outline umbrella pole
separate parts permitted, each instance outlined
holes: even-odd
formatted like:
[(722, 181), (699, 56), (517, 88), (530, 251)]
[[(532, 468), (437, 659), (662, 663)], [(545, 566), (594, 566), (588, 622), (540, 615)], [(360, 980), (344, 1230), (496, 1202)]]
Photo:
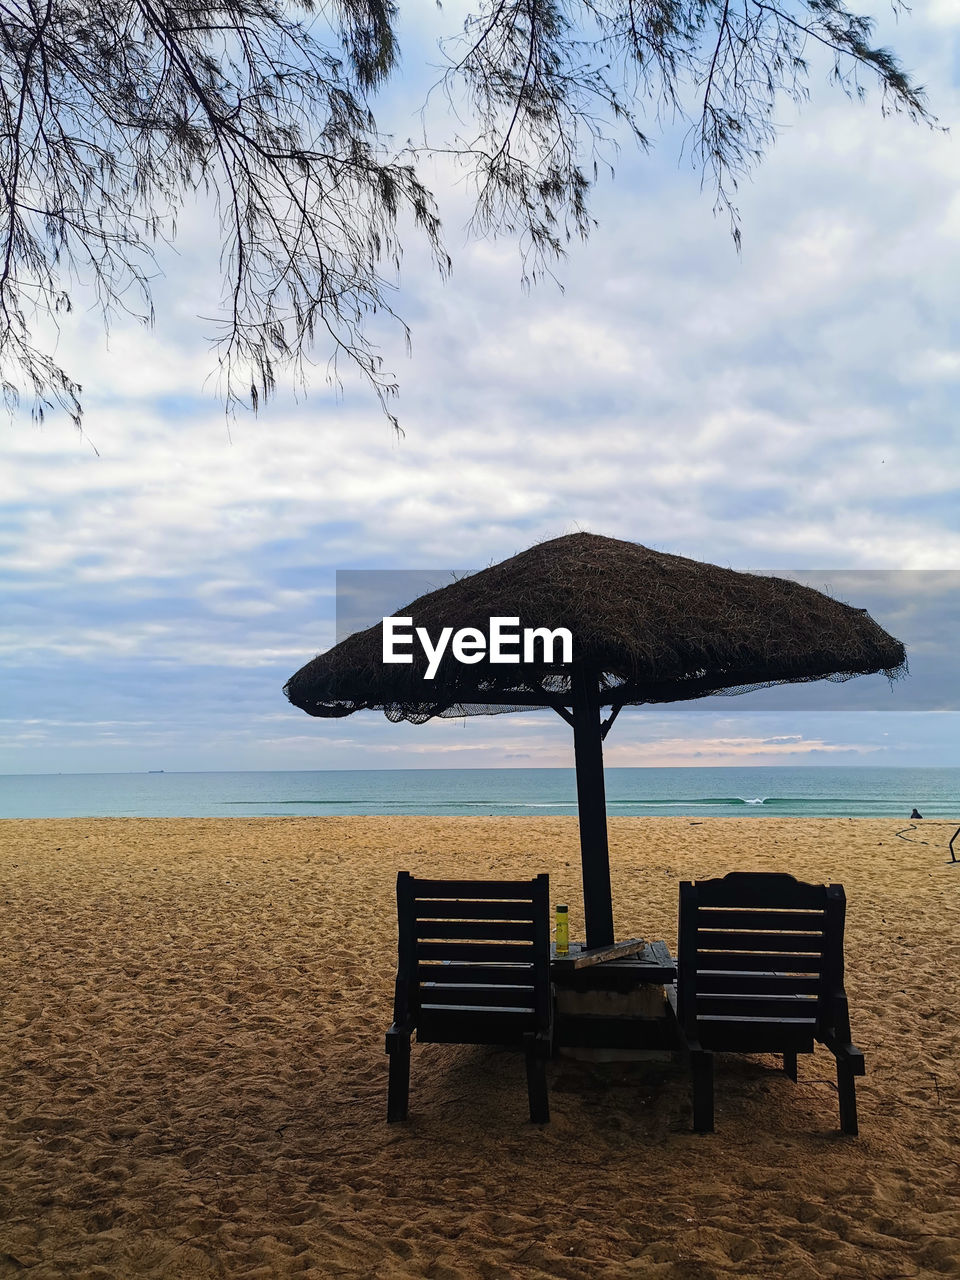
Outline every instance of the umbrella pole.
[(572, 679), (574, 744), (577, 782), (583, 889), (587, 948), (593, 948), (613, 944), (614, 938), (605, 797), (600, 709), (596, 674), (582, 667), (576, 667)]

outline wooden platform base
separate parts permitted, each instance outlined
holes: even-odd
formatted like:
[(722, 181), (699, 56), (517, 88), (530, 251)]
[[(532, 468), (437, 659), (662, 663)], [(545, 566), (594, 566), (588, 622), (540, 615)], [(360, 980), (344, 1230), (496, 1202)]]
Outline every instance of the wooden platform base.
[(581, 968), (553, 964), (550, 970), (556, 993), (555, 1037), (558, 1050), (575, 1053), (588, 1052), (596, 1061), (598, 1053), (608, 1060), (622, 1058), (667, 1057), (680, 1047), (675, 1022), (667, 1003), (664, 984), (675, 980), (676, 966), (663, 942), (647, 943), (639, 954), (610, 960)]

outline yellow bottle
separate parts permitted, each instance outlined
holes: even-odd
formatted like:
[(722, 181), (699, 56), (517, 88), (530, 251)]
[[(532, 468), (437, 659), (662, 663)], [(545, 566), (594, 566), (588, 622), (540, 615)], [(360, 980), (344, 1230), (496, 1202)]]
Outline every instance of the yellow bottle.
[(569, 952), (569, 930), (568, 907), (564, 905), (558, 905), (556, 909), (556, 956), (566, 956)]

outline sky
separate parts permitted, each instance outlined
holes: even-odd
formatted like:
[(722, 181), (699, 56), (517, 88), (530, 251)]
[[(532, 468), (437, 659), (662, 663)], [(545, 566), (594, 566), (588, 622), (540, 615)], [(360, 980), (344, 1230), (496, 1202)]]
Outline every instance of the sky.
[[(852, 103), (816, 73), (805, 108), (781, 107), (779, 141), (738, 194), (744, 236), (740, 255), (672, 129), (649, 156), (626, 150), (593, 195), (597, 231), (558, 268), (559, 280), (524, 290), (516, 244), (468, 238), (469, 195), (443, 171), (434, 172), (454, 273), (442, 282), (415, 241), (407, 244), (396, 308), (413, 330), (410, 355), (396, 326), (376, 329), (386, 364), (400, 379), (399, 437), (360, 378), (346, 370), (339, 393), (324, 381), (325, 351), (306, 395), (285, 390), (262, 412), (227, 420), (216, 392), (209, 320), (220, 292), (210, 209), (185, 209), (175, 252), (163, 257), (154, 328), (116, 319), (108, 336), (89, 305), (63, 321), (57, 354), (85, 386), (85, 437), (63, 419), (0, 421), (0, 773), (572, 765), (570, 729), (548, 712), (395, 726), (371, 711), (337, 722), (313, 720), (285, 702), (284, 680), (334, 640), (337, 570), (480, 569), (545, 538), (584, 529), (738, 569), (796, 572), (871, 613), (908, 646), (911, 676), (891, 687), (881, 678), (623, 712), (605, 745), (608, 765), (960, 765), (960, 708), (953, 651), (960, 612), (960, 445), (955, 417), (960, 379), (960, 160), (956, 136), (881, 116), (878, 95)], [(960, 117), (960, 2), (935, 0), (896, 23), (880, 12), (882, 35), (926, 88), (934, 111), (948, 128)], [(402, 139), (417, 130), (424, 32), (404, 31), (405, 70), (384, 101), (382, 123)]]

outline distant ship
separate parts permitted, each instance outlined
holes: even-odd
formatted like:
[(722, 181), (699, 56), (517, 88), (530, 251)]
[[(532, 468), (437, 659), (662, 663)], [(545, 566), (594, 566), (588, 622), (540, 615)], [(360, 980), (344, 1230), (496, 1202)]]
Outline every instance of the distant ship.
[(150, 774), (160, 774), (166, 772), (162, 769), (154, 769), (146, 771)]

